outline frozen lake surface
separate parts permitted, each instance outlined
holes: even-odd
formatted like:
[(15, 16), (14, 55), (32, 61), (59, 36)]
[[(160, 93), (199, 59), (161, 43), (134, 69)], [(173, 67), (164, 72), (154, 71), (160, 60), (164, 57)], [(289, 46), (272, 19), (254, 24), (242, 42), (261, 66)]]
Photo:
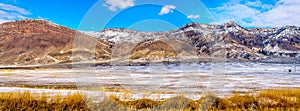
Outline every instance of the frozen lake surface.
[(237, 62), (232, 62), (230, 63), (217, 64), (209, 63), (203, 63), (199, 64), (193, 63), (171, 64), (151, 64), (148, 66), (108, 66), (90, 67), (67, 69), (51, 69), (29, 70), (0, 70), (0, 92), (25, 91), (54, 93), (58, 92), (63, 93), (75, 92), (77, 90), (53, 90), (45, 89), (23, 88), (17, 87), (22, 85), (37, 86), (41, 86), (72, 85), (78, 87), (78, 91), (83, 91), (88, 95), (95, 95), (95, 93), (108, 94), (118, 94), (115, 92), (102, 92), (99, 88), (114, 89), (118, 89), (130, 91), (134, 94), (132, 98), (138, 98), (145, 95), (150, 95), (154, 97), (161, 96), (157, 98), (167, 98), (174, 94), (182, 94), (192, 96), (189, 98), (199, 98), (198, 96), (204, 93), (213, 91), (219, 95), (225, 95), (230, 94), (235, 91), (251, 91), (258, 91), (263, 89), (286, 88), (300, 88), (300, 64), (285, 64), (263, 63)]

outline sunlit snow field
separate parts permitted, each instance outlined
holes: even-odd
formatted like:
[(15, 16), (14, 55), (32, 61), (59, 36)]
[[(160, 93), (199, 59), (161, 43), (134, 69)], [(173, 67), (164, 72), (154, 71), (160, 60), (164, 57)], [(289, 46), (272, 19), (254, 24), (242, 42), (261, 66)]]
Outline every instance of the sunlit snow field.
[[(253, 92), (265, 89), (290, 88), (300, 88), (300, 64), (285, 64), (263, 63), (237, 62), (229, 62), (231, 63), (220, 64), (204, 63), (198, 64), (194, 63), (170, 64), (151, 64), (148, 66), (105, 66), (65, 69), (50, 69), (28, 70), (0, 70), (0, 92), (29, 91), (39, 93), (45, 92), (51, 94), (59, 93), (66, 94), (78, 91), (81, 91), (89, 96), (95, 96), (98, 94), (110, 95), (108, 94), (123, 94), (124, 90), (129, 91), (133, 94), (131, 98), (141, 98), (147, 95), (152, 98), (167, 98), (176, 94), (182, 94), (194, 99), (198, 99), (200, 95), (209, 92), (213, 92), (221, 96), (225, 95), (229, 95), (236, 91), (245, 92)], [(57, 85), (66, 86), (70, 85), (77, 86), (78, 89), (52, 89), (28, 88), (20, 86), (53, 86)], [(107, 91), (99, 90), (104, 88), (112, 90)], [(112, 91), (117, 89), (121, 89), (117, 91)]]

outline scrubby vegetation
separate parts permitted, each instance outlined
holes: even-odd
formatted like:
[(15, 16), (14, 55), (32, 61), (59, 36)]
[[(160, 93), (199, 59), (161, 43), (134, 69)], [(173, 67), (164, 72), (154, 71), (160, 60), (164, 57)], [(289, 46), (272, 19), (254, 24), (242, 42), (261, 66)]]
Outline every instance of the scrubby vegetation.
[(98, 102), (86, 102), (90, 99), (79, 93), (70, 94), (66, 96), (63, 96), (59, 94), (54, 95), (40, 94), (36, 94), (28, 92), (6, 92), (0, 93), (0, 110), (57, 110), (55, 111), (66, 110), (88, 110), (111, 111), (119, 111), (117, 110), (126, 111), (134, 111), (138, 110), (147, 111), (179, 111), (202, 110), (218, 111), (221, 110), (229, 111), (252, 110), (263, 110), (267, 111), (272, 110), (289, 110), (293, 111), (300, 110), (300, 89), (278, 89), (276, 90), (266, 90), (256, 93), (234, 93), (231, 97), (227, 97), (221, 98), (211, 94), (201, 98), (198, 100), (193, 100), (186, 98), (182, 96), (174, 97), (161, 101), (156, 100), (144, 99), (125, 101), (120, 99), (116, 96), (105, 97), (104, 101)]

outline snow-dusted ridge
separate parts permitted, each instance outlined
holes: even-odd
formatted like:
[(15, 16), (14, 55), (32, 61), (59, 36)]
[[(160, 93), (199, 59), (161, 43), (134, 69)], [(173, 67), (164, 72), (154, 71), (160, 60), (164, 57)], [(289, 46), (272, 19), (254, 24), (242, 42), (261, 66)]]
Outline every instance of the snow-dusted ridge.
[[(221, 25), (205, 24), (199, 24), (194, 22), (185, 25), (180, 28), (176, 30), (167, 31), (161, 32), (143, 32), (129, 29), (121, 28), (110, 28), (103, 30), (99, 32), (85, 32), (85, 34), (101, 39), (105, 41), (116, 43), (125, 42), (130, 42), (137, 43), (147, 40), (152, 39), (157, 40), (160, 38), (171, 38), (189, 40), (193, 38), (206, 38), (206, 40), (210, 38), (223, 38), (223, 40), (217, 42), (224, 42), (227, 44), (235, 43), (237, 45), (231, 45), (234, 46), (230, 49), (234, 52), (239, 52), (240, 56), (242, 56), (242, 52), (239, 51), (245, 51), (245, 49), (238, 50), (239, 48), (233, 51), (233, 47), (237, 47), (245, 46), (249, 48), (252, 53), (256, 53), (263, 54), (268, 56), (273, 55), (286, 55), (293, 57), (297, 57), (297, 54), (300, 54), (300, 28), (295, 26), (286, 26), (279, 28), (245, 28), (241, 26), (234, 22), (229, 22)], [(194, 46), (199, 48), (199, 51), (203, 46), (201, 46), (201, 41), (194, 39), (192, 41)], [(245, 53), (250, 53), (249, 51)], [(254, 48), (255, 50), (251, 50)]]

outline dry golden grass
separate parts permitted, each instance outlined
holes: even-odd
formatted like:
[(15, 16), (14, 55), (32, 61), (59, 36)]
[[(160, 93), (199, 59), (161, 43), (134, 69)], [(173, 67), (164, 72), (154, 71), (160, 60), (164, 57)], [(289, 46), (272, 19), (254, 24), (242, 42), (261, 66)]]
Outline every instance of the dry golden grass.
[(50, 96), (44, 93), (42, 94), (38, 94), (27, 92), (12, 92), (0, 93), (0, 110), (39, 110), (54, 110), (58, 111), (65, 110), (71, 111), (75, 110), (88, 110), (111, 111), (125, 111), (123, 110), (132, 111), (140, 110), (143, 111), (185, 111), (198, 110), (221, 111), (239, 111), (248, 110), (271, 111), (280, 111), (285, 110), (296, 111), (300, 110), (300, 89), (276, 89), (271, 90), (266, 90), (256, 93), (248, 93), (244, 94), (236, 93), (230, 97), (220, 98), (212, 94), (208, 95), (197, 100), (193, 100), (180, 96), (174, 97), (161, 101), (148, 99), (144, 99), (125, 101), (120, 100), (119, 97), (115, 96), (105, 97), (103, 101), (95, 103), (96, 102), (87, 102), (88, 98), (79, 93), (69, 94), (67, 96), (63, 96), (59, 94), (53, 95), (55, 96)]
[(28, 92), (11, 92), (9, 93), (0, 93), (0, 110), (17, 110), (15, 111), (24, 110), (43, 110), (76, 110), (87, 109), (83, 97), (80, 93), (71, 94), (65, 97), (62, 97), (62, 96), (58, 94), (52, 97), (48, 96), (44, 93), (39, 95), (40, 94), (35, 94)]

